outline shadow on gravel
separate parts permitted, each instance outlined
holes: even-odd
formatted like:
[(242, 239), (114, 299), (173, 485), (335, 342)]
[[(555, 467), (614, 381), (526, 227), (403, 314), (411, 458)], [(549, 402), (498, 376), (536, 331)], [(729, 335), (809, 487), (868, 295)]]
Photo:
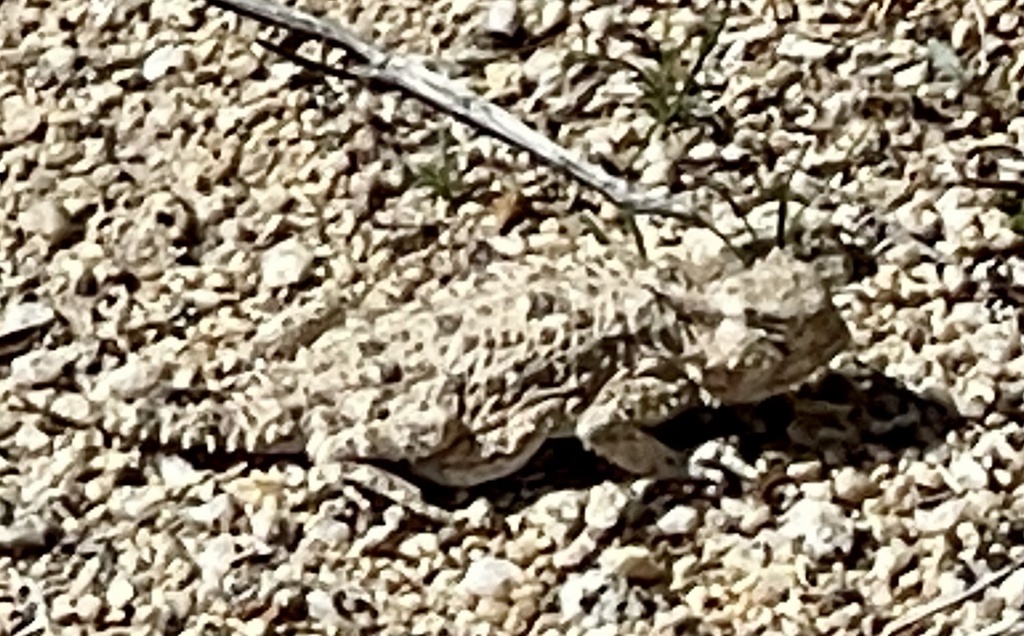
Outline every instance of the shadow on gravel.
[[(953, 405), (911, 391), (895, 380), (876, 372), (845, 374), (835, 372), (797, 391), (771, 398), (758, 404), (737, 407), (692, 409), (651, 431), (657, 438), (671, 446), (685, 451), (713, 439), (733, 439), (742, 457), (751, 464), (767, 454), (773, 468), (761, 483), (745, 483), (737, 476), (730, 475), (725, 491), (710, 496), (702, 483), (689, 480), (670, 480), (655, 485), (653, 491), (687, 499), (704, 499), (738, 495), (754, 489), (769, 498), (772, 487), (785, 481), (785, 467), (795, 462), (820, 461), (826, 480), (829, 472), (849, 465), (868, 471), (910, 449), (925, 450), (941, 442), (947, 433), (964, 423)], [(513, 513), (554, 491), (586, 489), (607, 480), (626, 481), (633, 477), (586, 451), (577, 440), (549, 440), (528, 465), (515, 475), (467, 490), (446, 489), (420, 482), (426, 500), (448, 509), (459, 508), (480, 497), (489, 500), (498, 512)]]
[(877, 372), (864, 372), (856, 376), (834, 372), (794, 393), (772, 398), (756, 405), (734, 410), (733, 417), (738, 420), (741, 452), (749, 461), (767, 450), (781, 451), (788, 461), (819, 460), (825, 470), (848, 466), (868, 468), (891, 459), (891, 455), (911, 449), (927, 449), (942, 442), (948, 432), (964, 424), (964, 420), (951, 402), (912, 391), (896, 380)]

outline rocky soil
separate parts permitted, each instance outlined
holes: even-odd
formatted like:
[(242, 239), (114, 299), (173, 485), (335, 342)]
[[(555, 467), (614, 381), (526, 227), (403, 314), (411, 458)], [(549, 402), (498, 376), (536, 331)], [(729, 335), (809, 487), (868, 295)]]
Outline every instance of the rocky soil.
[[(96, 418), (97, 379), (142, 392), (156, 380), (143, 360), (161, 359), (159, 378), (183, 394), (216, 390), (253, 359), (290, 355), (309, 338), (305, 329), (338, 313), (392, 304), (465, 268), (482, 248), (513, 258), (558, 240), (584, 241), (593, 222), (613, 240), (631, 241), (615, 206), (514, 149), (405, 97), (347, 78), (323, 79), (255, 43), (272, 35), (254, 22), (195, 1), (6, 0), (0, 17), (0, 634), (301, 634), (1024, 634), (1024, 371), (1019, 304), (1024, 296), (1024, 259), (1015, 226), (1024, 213), (1024, 9), (1010, 0), (736, 1), (686, 100), (676, 98), (723, 10), (716, 4), (567, 1), (306, 2), (303, 8), (348, 24), (364, 38), (422, 61), (501, 106), (592, 163), (644, 187), (689, 197), (739, 243), (752, 242), (737, 209), (761, 241), (772, 239), (783, 200), (791, 245), (811, 253), (846, 246), (835, 293), (856, 341), (824, 377), (798, 391), (738, 413), (706, 415), (760, 473), (714, 498), (692, 484), (654, 482), (617, 474), (572, 444), (553, 445), (521, 475), (469, 491), (379, 491), (373, 467), (317, 468), (296, 457), (261, 457), (211, 441), (208, 448), (131, 443)], [(680, 240), (680, 219), (641, 217), (640, 231), (650, 245)], [(123, 428), (145, 416), (127, 412)]]

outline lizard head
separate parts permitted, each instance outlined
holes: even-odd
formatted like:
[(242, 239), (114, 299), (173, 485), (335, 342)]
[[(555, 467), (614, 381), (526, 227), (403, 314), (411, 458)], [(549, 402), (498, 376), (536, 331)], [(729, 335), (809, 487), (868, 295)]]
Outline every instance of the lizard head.
[(702, 386), (725, 404), (756, 402), (789, 389), (825, 365), (850, 342), (850, 334), (832, 300), (828, 289), (812, 266), (776, 250), (749, 268), (710, 283), (705, 291), (707, 313), (703, 318), (702, 339), (706, 356)]

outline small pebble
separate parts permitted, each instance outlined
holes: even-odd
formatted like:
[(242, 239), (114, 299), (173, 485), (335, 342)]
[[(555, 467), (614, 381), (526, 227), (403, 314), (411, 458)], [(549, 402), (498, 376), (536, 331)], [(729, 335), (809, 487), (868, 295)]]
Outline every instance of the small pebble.
[(610, 548), (602, 552), (599, 560), (602, 569), (635, 582), (656, 582), (665, 576), (665, 572), (661, 564), (657, 561), (646, 547), (640, 546), (623, 546)]
[(590, 490), (589, 497), (584, 512), (584, 519), (588, 527), (596, 531), (604, 531), (610, 529), (619, 522), (622, 514), (630, 500), (628, 491), (619, 485), (612, 482), (604, 482)]
[(952, 499), (941, 503), (932, 508), (917, 508), (914, 512), (914, 528), (924, 536), (943, 534), (950, 532), (963, 518), (964, 511), (968, 504), (964, 499)]
[(71, 229), (71, 224), (67, 214), (56, 201), (47, 200), (38, 202), (18, 215), (17, 223), (21, 230), (31, 235), (36, 235), (42, 238), (49, 247), (58, 243), (67, 236)]
[(168, 75), (172, 70), (179, 69), (183, 66), (186, 60), (183, 48), (173, 45), (166, 45), (158, 48), (148, 55), (143, 63), (142, 76), (148, 82), (154, 82)]
[(520, 27), (520, 20), (518, 2), (514, 0), (491, 0), (486, 16), (485, 31), (489, 35), (503, 39), (510, 39), (516, 34)]
[(122, 609), (128, 605), (135, 597), (135, 589), (131, 582), (122, 577), (118, 576), (113, 579), (107, 588), (106, 595), (107, 603), (112, 607), (118, 609)]
[(26, 302), (9, 306), (4, 314), (3, 319), (0, 323), (0, 338), (7, 339), (23, 335), (30, 331), (47, 327), (55, 320), (56, 314), (50, 307), (44, 304), (35, 302)]
[(989, 473), (975, 458), (968, 454), (961, 454), (949, 465), (949, 474), (954, 482), (952, 486), (959, 492), (984, 489), (989, 483)]
[(879, 487), (864, 473), (851, 467), (844, 467), (835, 473), (833, 480), (836, 497), (851, 504), (860, 504), (867, 498), (875, 496), (879, 491)]
[(523, 572), (520, 567), (505, 559), (489, 557), (485, 557), (472, 562), (459, 584), (460, 588), (466, 592), (479, 597), (506, 597), (514, 585), (522, 580)]
[(659, 530), (666, 535), (689, 535), (695, 532), (700, 526), (700, 515), (697, 510), (689, 506), (682, 505), (675, 507), (660, 518), (656, 524)]
[(791, 57), (800, 58), (807, 60), (820, 60), (824, 58), (834, 50), (834, 45), (827, 43), (803, 38), (792, 33), (787, 33), (782, 37), (777, 46), (776, 50), (779, 55)]
[(4, 98), (0, 105), (0, 132), (4, 141), (11, 144), (22, 142), (35, 132), (42, 125), (44, 110), (37, 105), (30, 103), (23, 95), (15, 93)]
[(313, 252), (296, 239), (288, 239), (269, 248), (261, 257), (261, 279), (264, 285), (273, 289), (296, 285), (306, 280), (312, 272), (312, 268), (314, 257)]
[(1007, 607), (1018, 610), (1024, 610), (1024, 568), (1019, 568), (1000, 583), (996, 591), (997, 595), (1005, 601)]

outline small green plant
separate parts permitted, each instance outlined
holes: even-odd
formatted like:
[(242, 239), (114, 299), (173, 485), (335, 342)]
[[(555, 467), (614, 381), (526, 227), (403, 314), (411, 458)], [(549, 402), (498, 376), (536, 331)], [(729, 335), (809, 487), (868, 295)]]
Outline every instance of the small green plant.
[(414, 185), (427, 187), (436, 197), (451, 201), (457, 200), (465, 195), (465, 186), (463, 182), (456, 163), (454, 153), (450, 151), (453, 138), (448, 130), (444, 129), (439, 134), (439, 156), (436, 162), (412, 170), (412, 181)]
[(1024, 234), (1024, 187), (1020, 184), (1013, 184), (1021, 187), (1018, 192), (1014, 192), (1014, 188), (1003, 189), (1000, 196), (997, 197), (996, 202), (997, 207), (1009, 216), (1009, 224), (1012, 231), (1018, 234)]
[[(689, 125), (694, 108), (699, 104), (697, 97), (699, 89), (696, 79), (718, 41), (729, 15), (730, 6), (726, 4), (723, 10), (704, 36), (698, 53), (692, 64), (686, 65), (686, 44), (670, 45), (663, 42), (655, 42), (652, 47), (646, 39), (643, 48), (652, 49), (649, 53), (654, 65), (646, 64), (642, 65), (628, 60), (588, 54), (579, 54), (572, 56), (583, 61), (626, 70), (638, 76), (641, 93), (639, 104), (658, 124), (647, 132), (647, 140), (659, 129), (670, 132), (675, 132)], [(668, 13), (664, 17), (664, 33), (668, 32)]]
[(692, 65), (687, 69), (683, 55), (685, 46), (660, 46), (656, 53), (654, 67), (645, 69), (629, 64), (640, 76), (643, 95), (641, 105), (664, 130), (673, 131), (687, 126), (690, 122), (691, 114), (697, 103), (696, 95), (697, 91), (696, 77), (717, 43), (726, 21), (728, 14), (728, 6), (702, 41), (698, 54)]

